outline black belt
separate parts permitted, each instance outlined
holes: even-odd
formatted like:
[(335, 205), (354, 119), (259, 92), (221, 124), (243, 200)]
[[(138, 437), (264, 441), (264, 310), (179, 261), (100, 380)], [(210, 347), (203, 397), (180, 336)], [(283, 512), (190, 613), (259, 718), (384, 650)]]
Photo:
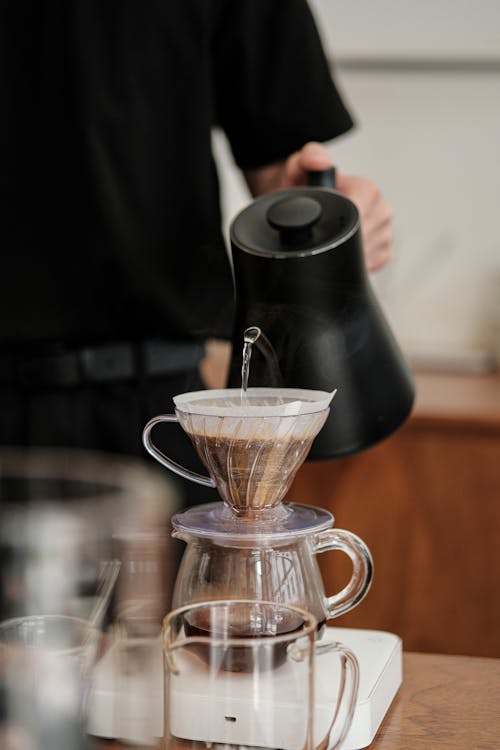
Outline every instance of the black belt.
[(46, 386), (70, 387), (91, 383), (108, 383), (128, 381), (145, 377), (155, 377), (178, 374), (195, 369), (204, 355), (204, 347), (202, 343), (192, 342), (177, 342), (157, 340), (150, 340), (137, 343), (121, 342), (65, 350), (55, 353), (21, 354), (17, 353), (0, 355), (0, 383), (16, 383), (27, 387)]

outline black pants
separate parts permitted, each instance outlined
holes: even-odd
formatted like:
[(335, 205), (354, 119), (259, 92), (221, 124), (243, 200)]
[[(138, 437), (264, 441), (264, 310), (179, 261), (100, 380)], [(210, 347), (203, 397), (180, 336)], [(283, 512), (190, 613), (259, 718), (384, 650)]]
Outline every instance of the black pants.
[[(122, 383), (80, 385), (76, 387), (26, 387), (10, 385), (0, 385), (0, 445), (18, 446), (74, 448), (140, 457), (158, 468), (158, 464), (149, 455), (142, 445), (142, 431), (147, 421), (156, 414), (174, 413), (173, 396), (180, 393), (205, 388), (196, 369), (185, 373)], [(201, 464), (189, 439), (178, 424), (162, 424), (155, 429), (154, 438), (156, 444), (174, 460), (190, 469), (206, 474), (206, 470)], [(176, 484), (184, 506), (218, 499), (216, 491), (184, 480), (172, 474), (171, 478)]]

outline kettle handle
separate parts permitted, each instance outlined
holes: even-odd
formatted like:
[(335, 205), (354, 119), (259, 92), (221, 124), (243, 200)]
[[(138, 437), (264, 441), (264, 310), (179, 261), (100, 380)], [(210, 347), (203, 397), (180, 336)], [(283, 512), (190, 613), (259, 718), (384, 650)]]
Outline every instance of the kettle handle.
[(179, 422), (178, 417), (174, 414), (158, 415), (151, 419), (146, 425), (143, 431), (143, 443), (147, 451), (160, 463), (171, 471), (184, 478), (202, 485), (212, 487), (216, 486), (215, 481), (210, 477), (201, 475), (182, 466), (168, 457), (153, 444), (151, 437), (151, 431), (154, 426), (161, 422)]
[(373, 575), (373, 562), (370, 551), (364, 542), (357, 536), (351, 532), (341, 529), (329, 529), (317, 534), (314, 541), (314, 554), (334, 550), (341, 550), (349, 556), (353, 564), (353, 571), (350, 581), (340, 592), (326, 598), (327, 612), (327, 618), (331, 619), (347, 612), (353, 608), (364, 598), (370, 587)]
[(335, 189), (336, 185), (336, 168), (334, 166), (323, 170), (311, 170), (307, 172), (308, 184), (313, 187), (321, 187)]

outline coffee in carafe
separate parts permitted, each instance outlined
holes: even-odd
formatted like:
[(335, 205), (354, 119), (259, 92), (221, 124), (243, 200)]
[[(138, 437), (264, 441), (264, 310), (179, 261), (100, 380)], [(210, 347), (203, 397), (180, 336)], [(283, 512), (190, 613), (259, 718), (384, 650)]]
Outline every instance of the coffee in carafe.
[[(257, 666), (260, 670), (273, 669), (286, 662), (287, 641), (269, 651), (265, 647), (265, 640), (277, 636), (297, 633), (304, 625), (304, 619), (295, 610), (285, 610), (270, 603), (266, 604), (254, 602), (241, 602), (235, 614), (229, 619), (223, 609), (215, 610), (219, 616), (214, 618), (214, 609), (209, 604), (205, 607), (194, 608), (185, 614), (183, 624), (185, 637), (220, 639), (222, 643), (219, 649), (212, 647), (211, 654), (207, 644), (197, 639), (189, 648), (207, 663), (215, 660), (219, 669), (232, 672), (250, 672)], [(256, 648), (243, 642), (249, 639), (262, 641), (262, 645)], [(226, 645), (228, 640), (237, 641), (230, 648)]]

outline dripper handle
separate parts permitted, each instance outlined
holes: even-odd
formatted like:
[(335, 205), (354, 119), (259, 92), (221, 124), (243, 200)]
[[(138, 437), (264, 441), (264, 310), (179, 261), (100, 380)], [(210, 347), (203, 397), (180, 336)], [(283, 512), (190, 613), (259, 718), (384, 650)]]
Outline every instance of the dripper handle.
[(143, 431), (143, 443), (146, 449), (155, 459), (169, 470), (186, 479), (205, 486), (216, 487), (214, 480), (210, 477), (199, 474), (182, 466), (171, 459), (159, 449), (154, 444), (151, 437), (151, 432), (154, 426), (162, 422), (179, 422), (178, 417), (174, 414), (168, 414), (164, 415), (159, 415), (151, 419), (146, 425)]
[(357, 536), (351, 532), (340, 529), (328, 529), (316, 535), (314, 546), (314, 553), (336, 550), (341, 550), (349, 556), (353, 564), (353, 571), (350, 581), (340, 592), (326, 598), (328, 620), (334, 618), (351, 610), (363, 599), (370, 587), (373, 575), (373, 562), (370, 551), (364, 542)]

